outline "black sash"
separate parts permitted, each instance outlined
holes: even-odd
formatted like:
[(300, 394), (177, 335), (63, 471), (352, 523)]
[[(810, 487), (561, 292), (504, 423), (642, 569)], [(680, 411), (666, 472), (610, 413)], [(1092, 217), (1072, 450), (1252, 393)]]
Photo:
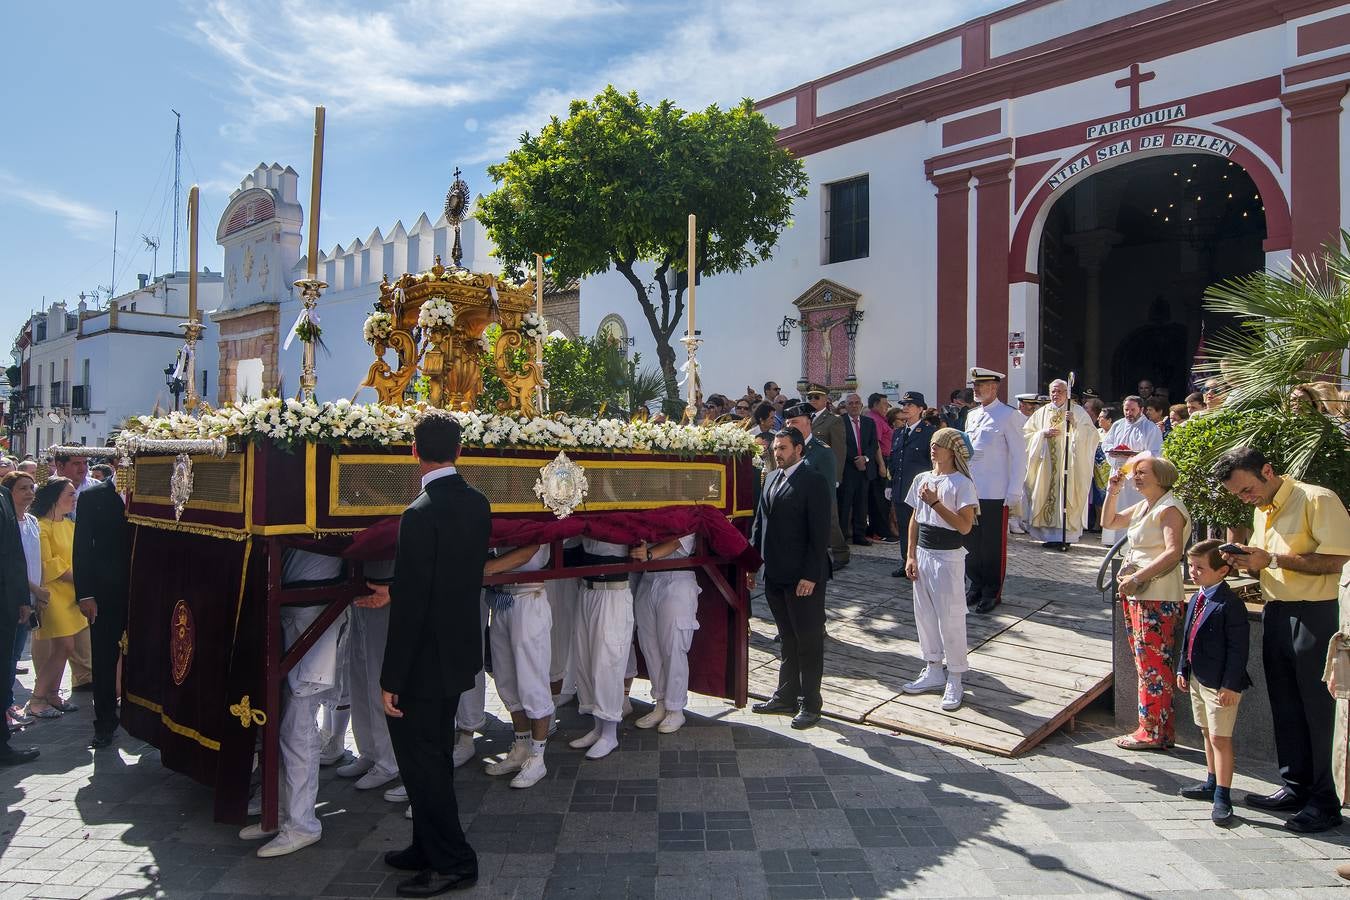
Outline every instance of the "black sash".
[(953, 529), (933, 525), (919, 524), (918, 544), (920, 548), (932, 550), (954, 550), (963, 547), (963, 539), (961, 534)]

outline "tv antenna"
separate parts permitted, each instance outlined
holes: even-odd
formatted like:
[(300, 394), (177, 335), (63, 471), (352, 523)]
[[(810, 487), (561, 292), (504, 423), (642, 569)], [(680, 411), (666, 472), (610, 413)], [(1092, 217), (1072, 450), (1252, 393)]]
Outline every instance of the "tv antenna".
[(160, 239), (152, 237), (147, 234), (142, 234), (142, 239), (146, 247), (152, 250), (152, 268), (151, 281), (153, 282), (157, 274), (157, 254), (160, 244)]
[(181, 125), (181, 112), (171, 109), (177, 120), (175, 136), (174, 193), (173, 231), (172, 252), (172, 272), (177, 272), (177, 264), (179, 241), (179, 226), (181, 183), (181, 154), (182, 148)]

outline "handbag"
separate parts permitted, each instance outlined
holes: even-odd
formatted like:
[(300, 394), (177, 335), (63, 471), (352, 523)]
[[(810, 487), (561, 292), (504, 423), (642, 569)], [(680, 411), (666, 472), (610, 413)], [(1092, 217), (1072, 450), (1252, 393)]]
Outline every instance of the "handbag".
[[(1142, 568), (1139, 564), (1131, 562), (1122, 566), (1117, 575), (1117, 585), (1123, 583), (1123, 581), (1135, 576)], [(1138, 586), (1136, 590), (1136, 596), (1145, 592), (1148, 586), (1155, 580), (1151, 578), (1146, 580), (1138, 582)]]

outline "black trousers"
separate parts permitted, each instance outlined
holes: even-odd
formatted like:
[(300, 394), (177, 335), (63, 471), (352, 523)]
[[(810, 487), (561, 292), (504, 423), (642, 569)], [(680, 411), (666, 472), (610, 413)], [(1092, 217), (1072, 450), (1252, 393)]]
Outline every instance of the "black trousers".
[(774, 698), (785, 703), (795, 703), (799, 700), (807, 711), (820, 713), (822, 705), (821, 690), (825, 629), (824, 583), (818, 583), (814, 592), (806, 597), (795, 597), (796, 584), (786, 585), (765, 582), (765, 595), (781, 636), (781, 660), (778, 686)]
[(427, 867), (443, 874), (477, 874), (476, 852), (466, 841), (459, 818), (453, 782), (453, 747), (455, 739), (455, 716), (459, 695), (440, 698), (419, 698), (400, 696), (398, 707), (404, 714), (401, 718), (386, 717), (393, 749), (413, 812), (413, 848), (421, 855)]
[(1324, 812), (1338, 812), (1340, 804), (1336, 794), (1331, 769), (1335, 702), (1321, 681), (1330, 638), (1338, 629), (1338, 604), (1334, 598), (1315, 602), (1270, 601), (1265, 604), (1263, 615), (1263, 661), (1274, 726), (1277, 757), (1283, 782), (1289, 791), (1304, 799), (1308, 805)]
[(891, 503), (885, 499), (885, 490), (889, 483), (888, 479), (878, 477), (868, 482), (868, 495), (870, 526), (868, 530), (870, 534), (879, 538), (893, 537), (890, 522)]
[(965, 538), (965, 547), (967, 551), (965, 584), (967, 604), (972, 604), (985, 598), (1000, 599), (1004, 573), (1007, 527), (1006, 508), (1002, 499), (980, 499), (979, 504), (979, 515), (975, 525)]
[(868, 480), (866, 474), (849, 463), (846, 467), (841, 484), (838, 490), (838, 511), (840, 527), (845, 538), (860, 541), (865, 538), (867, 529), (868, 495)]
[[(18, 611), (16, 609), (11, 613), (6, 610), (4, 615), (0, 615), (0, 648), (3, 648), (3, 667), (0, 671), (0, 677), (6, 678), (11, 685), (16, 674), (11, 666), (13, 648), (16, 640), (17, 620)], [(6, 727), (0, 729), (0, 753), (8, 752), (9, 744), (9, 729), (6, 721)]]
[(895, 508), (898, 532), (899, 530), (900, 567), (903, 568), (907, 559), (907, 547), (910, 524), (914, 510), (897, 495), (893, 493), (892, 501)]
[(127, 625), (127, 604), (125, 599), (98, 602), (98, 613), (90, 627), (92, 684), (95, 715), (94, 724), (96, 734), (110, 734), (116, 730), (119, 724), (117, 705), (117, 664), (121, 654), (120, 642)]

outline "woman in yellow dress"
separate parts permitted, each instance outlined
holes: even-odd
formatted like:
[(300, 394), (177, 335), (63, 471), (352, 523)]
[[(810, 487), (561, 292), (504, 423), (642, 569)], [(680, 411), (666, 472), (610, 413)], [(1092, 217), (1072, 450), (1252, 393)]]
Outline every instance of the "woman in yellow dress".
[(41, 539), (43, 585), (50, 595), (39, 611), (40, 626), (33, 637), (51, 641), (51, 654), (37, 673), (34, 691), (28, 706), (28, 713), (44, 719), (78, 708), (60, 698), (59, 689), (67, 661), (74, 649), (75, 636), (88, 627), (88, 621), (77, 605), (73, 581), (73, 541), (75, 525), (68, 517), (76, 505), (76, 487), (69, 478), (53, 477), (39, 489), (31, 513), (38, 519)]

